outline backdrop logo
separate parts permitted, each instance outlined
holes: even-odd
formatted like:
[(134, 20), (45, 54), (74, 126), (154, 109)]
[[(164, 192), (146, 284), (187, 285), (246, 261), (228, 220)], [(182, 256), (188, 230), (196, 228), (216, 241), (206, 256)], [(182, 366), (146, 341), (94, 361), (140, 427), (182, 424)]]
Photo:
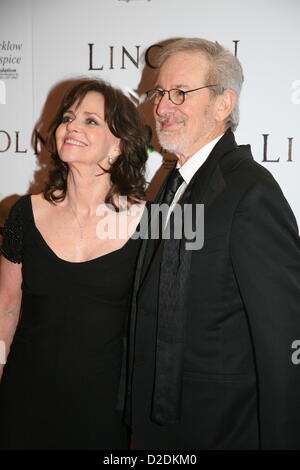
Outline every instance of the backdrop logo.
[[(264, 142), (263, 143), (263, 158), (262, 162), (274, 162), (278, 163), (280, 160), (280, 158), (274, 159), (269, 159), (268, 156), (268, 140), (269, 134), (262, 134)], [(293, 161), (292, 156), (292, 146), (294, 137), (287, 137), (288, 142), (287, 157), (288, 157), (286, 161), (288, 162), (292, 162)]]
[[(89, 66), (88, 70), (97, 71), (107, 69), (111, 70), (116, 69), (127, 69), (127, 66), (139, 68), (141, 64), (140, 50), (142, 46), (138, 45), (129, 47), (125, 46), (118, 47), (112, 46), (108, 46), (108, 49), (99, 51), (99, 48), (95, 47), (95, 43), (88, 43), (89, 51)], [(160, 49), (163, 47), (158, 44), (154, 44), (146, 49), (144, 58), (147, 66), (153, 69), (157, 68), (151, 52), (155, 49)]]
[(27, 149), (21, 149), (20, 136), (20, 131), (15, 131), (12, 135), (8, 132), (2, 129), (0, 129), (0, 153), (4, 153), (13, 148), (15, 153), (22, 153), (26, 154), (27, 153)]
[(20, 54), (22, 49), (23, 43), (15, 43), (10, 41), (2, 40), (0, 43), (0, 79), (3, 78), (7, 79), (11, 78), (15, 79), (18, 78), (17, 66), (21, 64), (21, 56)]
[[(130, 67), (135, 67), (139, 69), (141, 65), (141, 45), (129, 46), (125, 45), (119, 46), (115, 46), (111, 45), (104, 48), (94, 43), (88, 43), (89, 53), (88, 71), (101, 71), (106, 69), (110, 70), (119, 69), (126, 69)], [(157, 69), (157, 57), (160, 49), (164, 49), (161, 44), (152, 44), (145, 50), (144, 59), (147, 66), (152, 69)], [(234, 54), (237, 56), (239, 40), (233, 40), (234, 46)], [(118, 0), (121, 1), (128, 1), (126, 0)], [(133, 1), (135, 0), (128, 0)]]

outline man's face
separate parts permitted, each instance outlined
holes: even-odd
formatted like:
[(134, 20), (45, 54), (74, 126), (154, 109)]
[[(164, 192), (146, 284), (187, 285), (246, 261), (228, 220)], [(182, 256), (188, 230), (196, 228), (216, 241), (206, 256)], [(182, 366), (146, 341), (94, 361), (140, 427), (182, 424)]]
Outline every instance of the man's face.
[[(159, 104), (154, 106), (154, 113), (159, 141), (163, 148), (170, 152), (187, 157), (191, 156), (204, 145), (215, 137), (217, 123), (214, 117), (214, 100), (210, 99), (209, 87), (185, 95), (185, 100), (183, 104), (179, 105), (173, 104), (168, 98), (168, 93), (164, 95)], [(178, 88), (185, 91), (207, 85), (206, 80), (208, 69), (208, 61), (204, 55), (198, 53), (178, 52), (167, 59), (161, 67), (156, 84), (156, 88), (168, 90), (174, 88)]]

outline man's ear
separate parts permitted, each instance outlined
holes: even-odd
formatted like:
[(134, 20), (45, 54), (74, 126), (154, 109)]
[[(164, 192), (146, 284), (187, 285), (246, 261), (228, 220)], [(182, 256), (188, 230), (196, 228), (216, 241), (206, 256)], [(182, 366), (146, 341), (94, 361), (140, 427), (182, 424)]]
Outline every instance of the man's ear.
[(234, 107), (236, 103), (237, 99), (236, 93), (232, 90), (231, 89), (227, 89), (222, 93), (223, 94), (216, 97), (215, 110), (215, 119), (220, 122), (225, 121), (225, 120), (230, 114)]

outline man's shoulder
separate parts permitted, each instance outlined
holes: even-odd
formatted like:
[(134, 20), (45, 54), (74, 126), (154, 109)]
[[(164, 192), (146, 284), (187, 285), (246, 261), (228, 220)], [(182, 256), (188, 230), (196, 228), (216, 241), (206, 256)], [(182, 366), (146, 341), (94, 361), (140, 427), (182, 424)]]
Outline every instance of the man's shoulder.
[(255, 160), (252, 154), (250, 145), (240, 145), (224, 156), (220, 163), (220, 167), (225, 180), (234, 178), (234, 179), (243, 181), (244, 183), (248, 181), (250, 182), (261, 181), (276, 182), (270, 171), (261, 164)]
[(279, 198), (281, 199), (283, 195), (279, 185), (269, 170), (253, 159), (250, 146), (248, 145), (238, 146), (238, 147), (225, 155), (223, 159), (220, 163), (219, 169), (223, 180), (223, 190), (224, 190), (231, 194), (230, 199), (236, 203), (242, 200), (246, 197), (252, 194), (263, 195), (267, 197)]

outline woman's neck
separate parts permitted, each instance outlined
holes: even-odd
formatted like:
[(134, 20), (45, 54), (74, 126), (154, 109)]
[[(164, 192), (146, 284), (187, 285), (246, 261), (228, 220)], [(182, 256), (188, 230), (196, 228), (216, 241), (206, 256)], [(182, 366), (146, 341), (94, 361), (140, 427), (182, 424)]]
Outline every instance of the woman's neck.
[[(111, 186), (110, 177), (109, 173), (105, 173), (98, 167), (98, 173), (93, 172), (80, 171), (70, 168), (67, 180), (67, 191), (65, 200), (65, 204), (70, 205), (75, 212), (79, 213), (83, 216), (88, 216), (95, 215), (97, 207), (104, 202), (107, 194)], [(100, 176), (96, 176), (97, 173)]]

